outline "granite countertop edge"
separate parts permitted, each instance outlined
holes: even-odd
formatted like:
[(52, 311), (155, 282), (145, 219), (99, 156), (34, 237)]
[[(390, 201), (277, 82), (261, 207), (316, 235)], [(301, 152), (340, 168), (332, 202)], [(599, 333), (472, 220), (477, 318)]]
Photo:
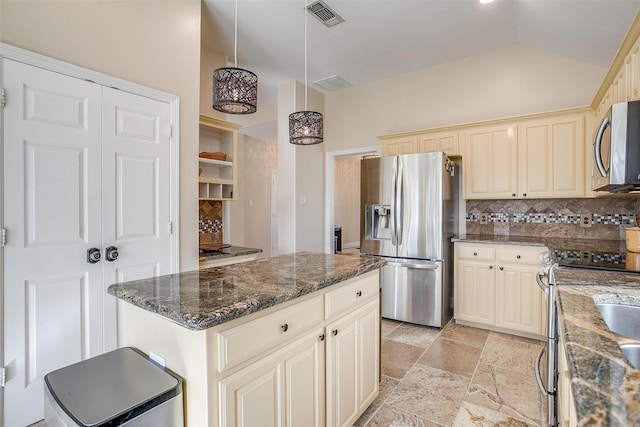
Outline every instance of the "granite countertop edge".
[(229, 246), (231, 247), (225, 248), (218, 252), (204, 252), (200, 253), (199, 258), (199, 262), (215, 259), (221, 259), (239, 256), (241, 256), (262, 253), (264, 250), (257, 248), (252, 248), (236, 246)]
[[(108, 293), (149, 312), (156, 314), (187, 329), (195, 331), (204, 330), (297, 298), (378, 269), (386, 263), (383, 259), (372, 257), (311, 253), (303, 252), (225, 266), (215, 267), (111, 285), (108, 289)], [(300, 269), (299, 263), (311, 265), (311, 270)]]

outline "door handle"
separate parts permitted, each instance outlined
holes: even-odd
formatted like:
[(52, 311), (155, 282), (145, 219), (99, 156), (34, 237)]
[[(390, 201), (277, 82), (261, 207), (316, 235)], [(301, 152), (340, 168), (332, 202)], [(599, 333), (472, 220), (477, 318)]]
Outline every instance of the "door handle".
[(114, 246), (110, 246), (105, 249), (105, 254), (107, 261), (111, 262), (117, 260), (118, 258), (118, 248)]
[(87, 255), (86, 259), (88, 263), (92, 264), (97, 263), (101, 260), (101, 252), (99, 248), (93, 247), (87, 250)]
[(546, 350), (545, 346), (543, 346), (536, 355), (535, 362), (534, 370), (537, 384), (540, 391), (543, 395), (547, 395), (548, 393), (543, 384), (540, 372), (540, 363), (543, 356)]

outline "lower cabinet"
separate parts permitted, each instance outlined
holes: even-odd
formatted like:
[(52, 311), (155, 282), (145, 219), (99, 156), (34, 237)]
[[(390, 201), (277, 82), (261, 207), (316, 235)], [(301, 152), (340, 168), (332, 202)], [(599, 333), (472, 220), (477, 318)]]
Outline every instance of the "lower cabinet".
[(324, 403), (325, 399), (324, 386), (324, 331), (320, 329), (287, 346), (274, 354), (242, 369), (219, 382), (220, 397), (220, 424), (226, 426), (315, 426), (319, 427), (324, 425)]
[(493, 329), (529, 337), (539, 338), (544, 335), (544, 294), (537, 285), (536, 278), (538, 271), (540, 253), (544, 251), (542, 248), (511, 245), (480, 244), (456, 242), (455, 247), (454, 316), (457, 322), (488, 329)]
[(326, 329), (327, 335), (326, 353), (327, 357), (327, 426), (351, 426), (358, 416), (375, 398), (378, 393), (379, 341), (380, 316), (378, 301), (373, 301), (361, 309), (327, 325)]

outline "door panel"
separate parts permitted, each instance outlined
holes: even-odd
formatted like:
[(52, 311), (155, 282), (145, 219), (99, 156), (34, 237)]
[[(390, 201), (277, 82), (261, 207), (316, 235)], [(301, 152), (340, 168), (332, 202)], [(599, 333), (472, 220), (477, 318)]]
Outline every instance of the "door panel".
[(43, 418), (43, 373), (103, 352), (101, 264), (87, 264), (86, 249), (101, 246), (100, 207), (100, 152), (95, 143), (101, 139), (101, 119), (100, 86), (5, 59), (2, 63), (4, 85), (11, 98), (4, 109), (4, 226), (9, 237), (4, 252), (4, 361), (7, 368), (7, 382), (4, 395), (4, 424), (9, 426), (30, 424)]

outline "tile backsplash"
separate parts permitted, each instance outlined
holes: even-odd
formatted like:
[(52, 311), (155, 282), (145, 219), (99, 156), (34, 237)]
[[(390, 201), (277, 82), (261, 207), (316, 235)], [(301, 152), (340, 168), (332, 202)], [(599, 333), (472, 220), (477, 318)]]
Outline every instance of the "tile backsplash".
[[(636, 226), (636, 218), (640, 211), (640, 196), (625, 196), (587, 199), (546, 199), (524, 200), (467, 200), (466, 205), (466, 234), (483, 234), (599, 239), (608, 240), (619, 240), (625, 237), (625, 227)], [(584, 215), (590, 226), (586, 227), (580, 225)]]
[(199, 203), (199, 240), (201, 244), (219, 243), (223, 243), (223, 208), (222, 201), (201, 200)]

